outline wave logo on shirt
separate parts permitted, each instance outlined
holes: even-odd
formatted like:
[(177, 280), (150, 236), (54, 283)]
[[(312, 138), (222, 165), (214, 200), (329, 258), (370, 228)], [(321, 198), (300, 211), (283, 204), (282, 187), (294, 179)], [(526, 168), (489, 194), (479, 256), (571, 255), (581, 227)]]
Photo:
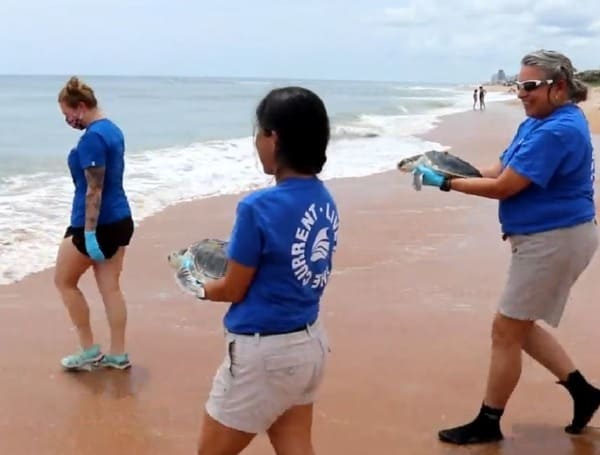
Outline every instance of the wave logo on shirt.
[[(303, 286), (310, 286), (314, 289), (323, 288), (327, 283), (330, 272), (330, 259), (335, 249), (337, 242), (337, 235), (339, 224), (339, 219), (334, 207), (329, 203), (325, 203), (322, 207), (312, 203), (305, 212), (295, 232), (294, 240), (291, 247), (292, 260), (291, 265), (294, 275)], [(316, 230), (316, 235), (312, 233)]]
[(329, 255), (330, 247), (330, 243), (328, 235), (329, 228), (325, 227), (318, 232), (313, 245), (310, 260), (313, 262), (323, 259), (327, 259)]

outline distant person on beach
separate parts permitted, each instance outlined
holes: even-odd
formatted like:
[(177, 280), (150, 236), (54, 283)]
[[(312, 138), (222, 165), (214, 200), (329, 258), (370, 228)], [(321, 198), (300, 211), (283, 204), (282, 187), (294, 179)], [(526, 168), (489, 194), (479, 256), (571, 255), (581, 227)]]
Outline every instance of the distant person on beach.
[(480, 110), (484, 110), (485, 108), (485, 100), (486, 90), (482, 87), (484, 86), (480, 86), (479, 89), (479, 96)]
[[(119, 282), (126, 248), (133, 234), (134, 226), (128, 200), (123, 187), (125, 145), (122, 131), (100, 111), (93, 89), (73, 76), (60, 92), (58, 98), (59, 106), (67, 124), (77, 130), (83, 131), (75, 148), (69, 153), (68, 164), (75, 188), (70, 220), (58, 252), (55, 273), (55, 283), (79, 336), (80, 351), (62, 359), (61, 364), (67, 370), (89, 369), (92, 365), (122, 369), (131, 366), (125, 348), (126, 308)], [(94, 340), (90, 324), (89, 307), (78, 285), (80, 278), (89, 267), (93, 268), (96, 282), (104, 304), (110, 329), (111, 343), (109, 352), (104, 354)]]
[(478, 92), (477, 88), (476, 88), (473, 93), (473, 110), (477, 109), (476, 108), (477, 103), (478, 99)]
[(558, 52), (541, 50), (523, 56), (517, 91), (528, 118), (521, 123), (512, 142), (492, 167), (482, 171), (483, 178), (447, 179), (424, 165), (415, 171), (423, 175), (423, 184), (499, 200), (499, 215), (504, 239), (509, 239), (512, 255), (507, 280), (492, 327), (492, 352), (486, 392), (479, 414), (472, 422), (459, 427), (443, 430), (438, 434), (441, 440), (457, 444), (465, 444), (497, 441), (503, 438), (500, 423), (505, 407), (520, 378), (523, 351), (553, 373), (572, 397), (574, 413), (571, 423), (564, 430), (576, 435), (586, 427), (600, 404), (600, 390), (590, 384), (555, 338), (539, 324), (540, 319), (555, 328), (559, 325), (572, 287), (591, 260), (598, 247), (594, 200), (594, 158), (589, 128), (583, 112), (576, 104), (587, 99), (587, 87), (574, 76), (574, 68), (569, 58)]
[(335, 202), (323, 182), (317, 177), (325, 163), (330, 131), (328, 115), (321, 99), (311, 91), (296, 86), (272, 90), (257, 106), (255, 145), (265, 173), (275, 177), (276, 185), (251, 193), (239, 202), (228, 249), (228, 265), (224, 278), (203, 283), (191, 281), (192, 292), (198, 298), (231, 303), (225, 315), (225, 359), (215, 375), (208, 399), (200, 439), (199, 454), (236, 454), (241, 452), (258, 433), (266, 432), (277, 454), (313, 454), (311, 433), (314, 401), (323, 377), (328, 349), (328, 343), (322, 321), (318, 318), (321, 297), (332, 271), (332, 257), (336, 247), (339, 221)]

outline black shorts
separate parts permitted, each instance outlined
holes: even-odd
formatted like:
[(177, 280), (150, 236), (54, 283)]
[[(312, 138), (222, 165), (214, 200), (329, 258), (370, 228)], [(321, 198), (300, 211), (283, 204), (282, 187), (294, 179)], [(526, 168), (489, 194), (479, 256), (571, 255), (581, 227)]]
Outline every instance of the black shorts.
[[(101, 250), (105, 258), (109, 259), (116, 253), (119, 247), (128, 245), (133, 235), (134, 229), (134, 224), (131, 217), (128, 217), (115, 222), (96, 226), (96, 231), (97, 239)], [(69, 226), (64, 234), (64, 238), (72, 237), (72, 242), (79, 252), (88, 256), (85, 246), (84, 227), (75, 227)]]

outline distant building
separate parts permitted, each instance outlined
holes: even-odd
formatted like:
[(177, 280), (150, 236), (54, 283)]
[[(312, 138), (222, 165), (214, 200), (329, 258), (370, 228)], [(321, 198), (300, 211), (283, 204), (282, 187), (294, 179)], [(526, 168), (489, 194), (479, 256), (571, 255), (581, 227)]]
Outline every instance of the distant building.
[(506, 86), (513, 85), (517, 78), (517, 76), (507, 76), (504, 70), (503, 69), (499, 69), (498, 71), (491, 76), (490, 83), (493, 84), (505, 85)]
[(501, 69), (491, 76), (491, 82), (496, 84), (497, 83), (504, 83), (507, 79), (505, 73), (503, 69)]

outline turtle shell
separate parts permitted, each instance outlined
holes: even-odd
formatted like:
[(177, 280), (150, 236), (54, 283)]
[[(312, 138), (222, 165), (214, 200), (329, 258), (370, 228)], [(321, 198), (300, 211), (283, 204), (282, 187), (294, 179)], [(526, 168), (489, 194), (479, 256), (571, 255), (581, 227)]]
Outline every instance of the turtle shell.
[(482, 177), (480, 171), (468, 162), (446, 151), (437, 151), (433, 150), (401, 160), (398, 164), (398, 169), (409, 172), (419, 165), (423, 164), (428, 166), (440, 173), (450, 178)]
[(210, 279), (216, 279), (224, 276), (227, 268), (227, 255), (226, 250), (228, 242), (217, 239), (205, 239), (191, 245), (188, 249), (188, 255), (192, 258), (193, 264), (196, 274), (205, 276)]
[(189, 268), (193, 275), (200, 280), (207, 279), (216, 279), (224, 276), (227, 265), (227, 259), (226, 250), (228, 242), (218, 239), (207, 238), (194, 243), (187, 247), (171, 252), (168, 256), (168, 263), (177, 271), (183, 268)]
[(450, 177), (482, 177), (480, 171), (468, 162), (446, 151), (441, 152), (439, 151), (427, 151), (424, 155), (430, 162), (432, 168)]

